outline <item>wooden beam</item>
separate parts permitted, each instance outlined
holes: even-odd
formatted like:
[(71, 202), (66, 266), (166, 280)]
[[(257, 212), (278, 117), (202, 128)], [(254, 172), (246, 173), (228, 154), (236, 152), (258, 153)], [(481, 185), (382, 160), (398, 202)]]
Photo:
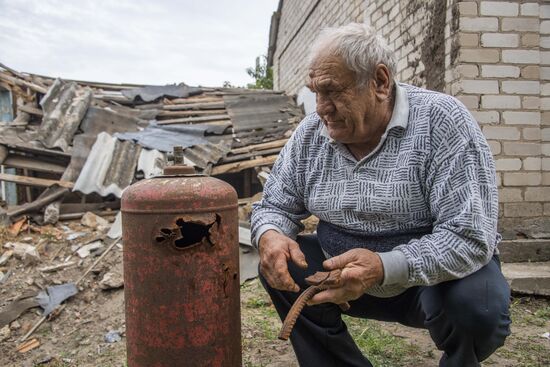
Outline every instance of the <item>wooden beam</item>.
[(199, 122), (213, 121), (226, 120), (230, 120), (230, 118), (228, 114), (225, 114), (221, 115), (217, 115), (197, 117), (183, 118), (166, 120), (158, 121), (158, 125), (181, 124)]
[[(44, 192), (41, 196), (33, 202), (24, 204), (10, 209), (7, 214), (10, 219), (15, 218), (21, 215), (26, 213), (39, 211), (40, 209), (53, 201), (58, 200), (69, 192), (69, 189), (62, 187), (55, 187), (45, 194)], [(47, 191), (51, 189), (47, 189)]]
[(29, 88), (37, 92), (45, 94), (47, 93), (47, 89), (30, 82), (10, 76), (5, 73), (0, 72), (0, 79), (12, 84)]
[(43, 162), (32, 158), (21, 156), (11, 155), (2, 163), (6, 166), (15, 168), (28, 169), (33, 171), (59, 174), (63, 174), (67, 166), (48, 162)]
[(256, 150), (248, 153), (240, 154), (236, 155), (230, 154), (223, 158), (220, 162), (224, 164), (238, 161), (242, 161), (248, 159), (262, 156), (266, 156), (275, 154), (279, 154), (281, 147), (271, 148), (273, 149), (260, 150)]
[(206, 97), (192, 97), (190, 98), (178, 98), (169, 100), (170, 104), (170, 105), (183, 104), (203, 103), (208, 102), (223, 102), (223, 98), (217, 97), (218, 98)]
[(282, 140), (277, 140), (265, 143), (258, 144), (246, 146), (247, 147), (236, 148), (231, 150), (231, 154), (237, 155), (238, 154), (246, 153), (258, 150), (264, 150), (272, 148), (280, 147), (284, 146), (289, 139), (280, 139)]
[(13, 182), (22, 185), (30, 186), (49, 187), (55, 185), (62, 186), (60, 187), (71, 189), (74, 187), (74, 183), (66, 181), (54, 180), (23, 176), (8, 174), (0, 174), (0, 181)]
[(41, 116), (45, 115), (41, 109), (26, 105), (22, 105), (17, 107), (20, 111), (26, 112), (30, 114)]
[(192, 110), (178, 111), (180, 110), (170, 111), (162, 111), (156, 115), (159, 116), (182, 117), (205, 115), (218, 115), (223, 114), (227, 111), (224, 109), (220, 109), (222, 110), (199, 110), (201, 111)]
[(227, 173), (239, 172), (245, 169), (251, 168), (268, 165), (272, 165), (277, 159), (278, 155), (271, 155), (273, 156), (264, 157), (256, 159), (226, 164), (213, 167), (211, 175), (217, 175)]
[(175, 104), (165, 105), (162, 107), (164, 110), (168, 110), (172, 111), (177, 110), (200, 110), (223, 109), (226, 107), (222, 100), (222, 102), (219, 102), (203, 102), (183, 104)]
[(6, 146), (2, 145), (0, 145), (0, 165), (2, 165), (8, 156), (8, 150)]

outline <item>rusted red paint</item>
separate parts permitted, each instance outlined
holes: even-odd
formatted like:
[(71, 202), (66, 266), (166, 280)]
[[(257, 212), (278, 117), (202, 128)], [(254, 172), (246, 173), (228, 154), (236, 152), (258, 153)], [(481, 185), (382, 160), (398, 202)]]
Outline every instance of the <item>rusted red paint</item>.
[[(138, 182), (125, 190), (122, 199), (122, 220), (123, 228), (127, 355), (129, 367), (216, 366), (241, 366), (241, 352), (239, 288), (239, 268), (237, 196), (233, 188), (225, 182), (209, 177), (191, 175), (179, 177), (160, 177)], [(192, 228), (203, 228), (205, 235), (198, 242), (186, 243), (186, 233), (182, 234), (178, 223), (184, 223)]]

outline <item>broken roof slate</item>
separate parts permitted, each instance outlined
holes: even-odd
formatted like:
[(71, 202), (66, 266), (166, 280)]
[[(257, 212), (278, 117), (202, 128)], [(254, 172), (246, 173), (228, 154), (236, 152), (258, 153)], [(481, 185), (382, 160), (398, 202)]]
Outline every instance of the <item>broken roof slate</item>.
[(142, 147), (130, 141), (120, 141), (106, 133), (100, 133), (97, 138), (74, 186), (73, 191), (79, 191), (86, 194), (95, 192), (102, 196), (106, 196), (112, 194), (120, 198), (123, 189), (132, 183)]
[(41, 103), (44, 114), (38, 133), (38, 140), (43, 143), (46, 148), (59, 148), (65, 152), (69, 152), (74, 135), (77, 131), (84, 116), (92, 100), (92, 91), (87, 88), (78, 91), (77, 83), (65, 83), (57, 79), (48, 91)]
[(293, 128), (294, 117), (302, 115), (300, 108), (296, 106), (291, 97), (285, 95), (274, 93), (264, 93), (250, 93), (239, 95), (224, 95), (224, 101), (229, 115), (233, 124), (233, 128), (236, 133), (258, 129), (267, 129), (275, 127), (288, 126), (288, 129)]
[(181, 83), (177, 84), (161, 86), (147, 86), (131, 89), (125, 89), (121, 91), (122, 95), (131, 100), (137, 101), (152, 102), (162, 97), (183, 98), (195, 95), (202, 94), (204, 91), (200, 88), (187, 86), (185, 83)]

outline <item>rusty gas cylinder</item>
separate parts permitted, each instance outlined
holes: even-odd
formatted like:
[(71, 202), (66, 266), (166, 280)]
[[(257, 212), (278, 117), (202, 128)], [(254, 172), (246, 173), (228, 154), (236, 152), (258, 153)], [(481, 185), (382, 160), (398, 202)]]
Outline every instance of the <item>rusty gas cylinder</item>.
[(129, 367), (208, 366), (241, 366), (240, 302), (237, 194), (229, 184), (215, 178), (194, 174), (177, 167), (165, 168), (165, 175), (137, 182), (124, 191), (121, 204), (123, 233), (127, 358)]

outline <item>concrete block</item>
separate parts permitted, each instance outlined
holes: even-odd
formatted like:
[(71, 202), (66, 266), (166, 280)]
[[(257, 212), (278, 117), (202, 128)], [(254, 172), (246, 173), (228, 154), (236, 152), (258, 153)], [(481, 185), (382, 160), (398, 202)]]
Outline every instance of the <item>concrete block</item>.
[(498, 141), (493, 141), (489, 140), (488, 143), (492, 153), (495, 156), (501, 153), (501, 143)]
[(482, 108), (487, 109), (517, 109), (521, 108), (521, 99), (519, 96), (499, 95), (485, 95), (481, 97), (482, 101)]
[(535, 3), (527, 3), (525, 4), (521, 4), (520, 9), (520, 14), (524, 16), (534, 16), (538, 17), (539, 15), (539, 4)]
[(481, 45), (484, 47), (493, 47), (510, 48), (519, 47), (519, 34), (490, 33), (483, 33), (481, 36)]
[(550, 262), (531, 262), (527, 263), (502, 263), (502, 272), (508, 283), (512, 292), (522, 294), (544, 296), (550, 296)]
[(541, 129), (539, 128), (524, 128), (522, 129), (523, 139), (528, 140), (540, 140), (541, 136)]
[[(482, 130), (484, 135), (487, 139), (504, 140), (510, 140), (514, 141), (520, 139), (520, 132), (519, 128), (514, 127), (494, 126), (484, 126)], [(521, 168), (521, 163), (520, 166)]]
[(537, 64), (540, 60), (540, 55), (539, 51), (535, 50), (502, 50), (502, 61), (506, 63), (529, 64)]
[(504, 93), (519, 94), (533, 94), (538, 95), (540, 92), (540, 81), (502, 81), (502, 90)]
[(538, 33), (526, 33), (521, 35), (521, 42), (522, 46), (527, 47), (538, 47), (540, 42), (540, 37)]
[(499, 1), (482, 1), (480, 5), (480, 15), (497, 16), (517, 16), (519, 13), (519, 5), (513, 2)]
[(459, 61), (463, 62), (484, 63), (494, 63), (499, 62), (500, 58), (500, 51), (492, 49), (461, 49), (459, 52)]
[(518, 17), (514, 18), (502, 18), (502, 31), (506, 31), (537, 32), (539, 31), (539, 19), (535, 18), (525, 18)]
[(525, 201), (544, 202), (549, 202), (550, 200), (550, 187), (527, 187), (525, 193)]
[(504, 217), (537, 217), (542, 215), (542, 204), (535, 202), (525, 202), (521, 203), (504, 203)]
[(500, 121), (500, 117), (498, 112), (496, 111), (470, 111), (474, 117), (476, 121), (480, 124), (494, 124), (499, 122)]
[(459, 12), (460, 16), (467, 16), (471, 15), (476, 16), (478, 15), (478, 7), (476, 2), (470, 1), (468, 2), (461, 2), (458, 4), (459, 8)]
[[(523, 240), (526, 236), (531, 241), (535, 239), (538, 240), (544, 240), (550, 243), (550, 217), (546, 218), (542, 217), (537, 217), (535, 218), (503, 218), (499, 220), (498, 226), (498, 230), (502, 235), (504, 240), (519, 239), (518, 234)], [(529, 260), (538, 261), (535, 257)], [(530, 259), (522, 260), (523, 261), (527, 261)]]
[[(459, 28), (461, 31), (468, 32), (491, 31), (498, 31), (498, 18), (490, 17), (478, 17), (474, 18), (466, 17), (460, 17), (459, 24)], [(538, 21), (537, 24), (538, 27)]]
[(516, 171), (520, 170), (522, 166), (522, 161), (518, 158), (500, 158), (495, 160), (496, 168), (497, 171)]
[(540, 97), (528, 96), (524, 96), (526, 97), (522, 97), (522, 107), (525, 109), (539, 109), (540, 107)]
[(477, 47), (479, 44), (479, 35), (476, 33), (460, 33), (459, 36), (459, 44), (463, 47)]
[[(540, 171), (541, 169), (542, 159), (538, 157), (528, 157), (523, 160), (523, 169), (527, 171)], [(549, 200), (550, 202), (550, 198), (549, 196)]]
[(542, 178), (540, 172), (505, 172), (503, 175), (503, 186), (540, 186)]
[(508, 111), (504, 111), (503, 114), (503, 119), (505, 124), (511, 124), (532, 125), (540, 125), (540, 112), (530, 112)]
[(504, 154), (511, 156), (539, 156), (541, 153), (541, 145), (535, 142), (502, 142), (503, 146)]
[[(519, 239), (515, 240), (503, 240), (498, 246), (500, 253), (500, 257), (502, 262), (510, 263), (515, 262), (519, 263), (522, 262), (541, 262), (550, 261), (550, 240), (546, 239)], [(520, 224), (518, 227), (522, 227)]]
[(494, 80), (464, 80), (460, 83), (461, 85), (461, 89), (464, 93), (479, 94), (498, 94), (499, 92), (498, 81)]
[(481, 65), (481, 73), (482, 77), (490, 77), (503, 78), (508, 77), (515, 78), (519, 77), (520, 73), (520, 69), (518, 66), (504, 65)]
[(523, 202), (522, 191), (522, 189), (518, 188), (501, 188), (498, 195), (499, 197), (499, 202), (503, 203), (510, 202)]

